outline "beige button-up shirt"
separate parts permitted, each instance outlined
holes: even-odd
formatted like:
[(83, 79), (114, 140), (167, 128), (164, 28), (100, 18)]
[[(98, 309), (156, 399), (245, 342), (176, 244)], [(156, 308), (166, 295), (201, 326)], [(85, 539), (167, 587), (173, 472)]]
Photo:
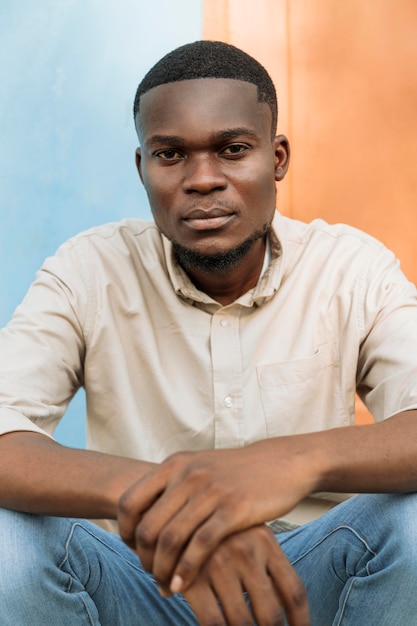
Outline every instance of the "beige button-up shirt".
[(222, 306), (196, 288), (172, 259), (171, 245), (153, 224), (133, 219), (92, 229), (66, 242), (52, 258), (47, 259), (9, 325), (0, 332), (0, 433), (16, 430), (44, 431), (51, 435), (77, 388), (85, 385), (87, 400), (87, 442), (90, 449), (160, 462), (175, 451), (236, 447), (264, 438), (312, 431), (351, 424), (354, 418), (354, 396), (356, 388), (377, 421), (403, 410), (417, 407), (417, 289), (403, 276), (395, 258), (379, 242), (359, 231), (344, 225), (329, 225), (319, 219), (307, 225), (276, 214), (271, 236), (271, 262), (256, 287), (228, 306)]

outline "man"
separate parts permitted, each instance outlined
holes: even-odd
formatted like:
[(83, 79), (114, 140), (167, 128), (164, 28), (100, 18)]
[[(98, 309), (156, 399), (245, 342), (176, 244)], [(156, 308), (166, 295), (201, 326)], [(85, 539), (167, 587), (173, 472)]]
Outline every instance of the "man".
[[(268, 74), (255, 60), (232, 46), (216, 42), (195, 42), (171, 52), (152, 68), (139, 86), (135, 102), (135, 118), (140, 144), (136, 157), (139, 174), (147, 192), (156, 224), (130, 220), (93, 229), (69, 241), (44, 265), (30, 291), (1, 336), (1, 530), (2, 534), (1, 623), (18, 625), (253, 624), (289, 624), (293, 626), (415, 624), (416, 596), (417, 428), (417, 301), (415, 288), (403, 277), (394, 258), (379, 242), (352, 228), (316, 222), (304, 224), (281, 217), (275, 210), (275, 182), (284, 179), (290, 152), (285, 136), (276, 136), (276, 95)], [(380, 493), (356, 496), (314, 522), (275, 537), (265, 523), (285, 515), (308, 495), (321, 491)], [(87, 389), (88, 451), (74, 450), (59, 445), (49, 436), (78, 387)], [(353, 425), (355, 387), (378, 422), (365, 428)], [(124, 541), (83, 518), (117, 520)]]

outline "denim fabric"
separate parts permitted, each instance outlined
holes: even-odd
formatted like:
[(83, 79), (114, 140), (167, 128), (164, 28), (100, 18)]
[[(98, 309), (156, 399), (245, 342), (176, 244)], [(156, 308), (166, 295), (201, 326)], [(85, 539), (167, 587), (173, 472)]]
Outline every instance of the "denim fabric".
[[(0, 564), (0, 625), (5, 626), (193, 626), (197, 623), (189, 606), (181, 596), (168, 599), (161, 598), (152, 577), (143, 571), (137, 558), (123, 543), (118, 536), (107, 533), (90, 522), (32, 515), (0, 510)], [(293, 531), (280, 534), (277, 538), (305, 584), (309, 598), (312, 626), (415, 626), (417, 622), (417, 494), (358, 496), (332, 510), (320, 519)]]

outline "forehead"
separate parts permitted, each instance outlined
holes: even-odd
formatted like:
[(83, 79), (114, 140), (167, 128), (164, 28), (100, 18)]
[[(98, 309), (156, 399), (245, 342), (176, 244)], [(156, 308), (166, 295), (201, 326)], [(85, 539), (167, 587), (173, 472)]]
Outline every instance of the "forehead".
[(136, 120), (140, 141), (146, 143), (150, 137), (157, 135), (194, 136), (207, 133), (212, 134), (223, 130), (237, 128), (247, 128), (262, 137), (265, 132), (269, 138), (271, 132), (272, 114), (268, 105), (258, 101), (257, 87), (253, 84), (240, 80), (207, 78), (181, 81), (159, 85), (141, 96), (139, 113)]

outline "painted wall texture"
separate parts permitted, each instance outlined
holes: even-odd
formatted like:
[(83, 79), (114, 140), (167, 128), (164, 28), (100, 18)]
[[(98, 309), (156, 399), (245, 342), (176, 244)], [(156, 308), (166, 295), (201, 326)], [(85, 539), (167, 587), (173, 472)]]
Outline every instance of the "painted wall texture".
[(340, 221), (354, 225), (378, 237), (398, 255), (408, 276), (417, 284), (417, 213), (415, 206), (417, 195), (417, 135), (414, 131), (417, 120), (417, 38), (414, 33), (417, 20), (417, 3), (413, 0), (347, 0), (343, 2), (327, 0), (204, 0), (204, 38), (228, 41), (246, 50), (262, 62), (271, 74), (277, 87), (280, 107), (279, 131), (289, 135), (292, 147), (292, 160), (288, 176), (280, 188), (280, 211), (306, 221), (319, 216), (331, 222)]
[[(282, 0), (204, 0), (204, 38), (227, 41), (241, 47), (260, 60), (270, 72), (276, 85), (279, 99), (279, 131), (288, 135), (292, 148), (291, 166), (286, 179), (279, 186), (279, 211), (307, 222), (319, 216), (329, 222), (348, 223), (374, 235), (394, 251), (409, 279), (417, 284), (417, 134), (414, 130), (417, 123), (417, 38), (414, 30), (417, 20), (417, 3), (413, 0)], [(358, 403), (358, 420), (370, 419)]]
[[(24, 295), (42, 261), (70, 236), (93, 225), (135, 216), (150, 217), (146, 198), (134, 166), (134, 153), (137, 143), (133, 125), (132, 104), (137, 85), (144, 74), (163, 54), (180, 45), (202, 37), (202, 2), (198, 0), (120, 0), (45, 0), (41, 2), (4, 0), (0, 4), (0, 62), (1, 68), (0, 115), (0, 324), (4, 325)], [(57, 432), (57, 439), (73, 446), (84, 446), (84, 397), (78, 393)]]

